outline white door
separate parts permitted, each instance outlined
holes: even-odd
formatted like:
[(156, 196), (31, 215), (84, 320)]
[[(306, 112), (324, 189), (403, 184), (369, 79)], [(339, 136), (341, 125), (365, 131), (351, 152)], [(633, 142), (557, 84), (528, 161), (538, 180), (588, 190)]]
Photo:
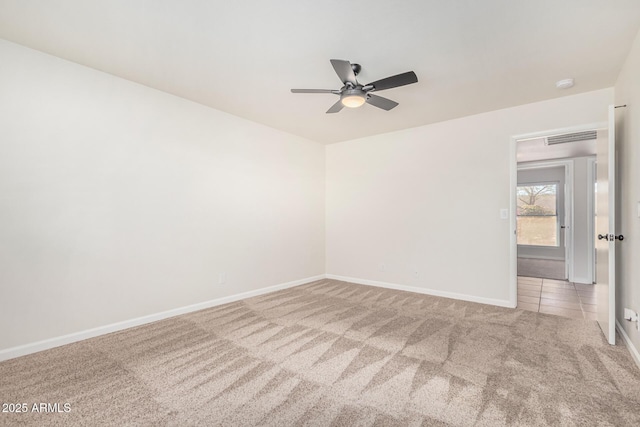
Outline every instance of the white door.
[(615, 106), (609, 106), (608, 135), (598, 132), (596, 165), (597, 171), (596, 222), (596, 282), (597, 304), (597, 320), (605, 336), (610, 344), (615, 345), (615, 247), (616, 241), (615, 216)]

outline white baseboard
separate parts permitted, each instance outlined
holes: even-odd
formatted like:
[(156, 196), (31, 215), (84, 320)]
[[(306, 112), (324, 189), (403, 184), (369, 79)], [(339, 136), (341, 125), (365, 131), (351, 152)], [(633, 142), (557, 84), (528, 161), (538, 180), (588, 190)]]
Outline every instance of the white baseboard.
[(454, 293), (450, 292), (418, 287), (382, 282), (364, 279), (327, 274), (325, 278), (360, 284), (385, 288), (405, 291), (460, 300), (498, 306), (510, 308), (516, 308), (509, 300), (504, 300), (480, 297), (471, 295)]
[(574, 283), (590, 285), (594, 285), (593, 281), (587, 278), (581, 277), (573, 277), (573, 280), (569, 280)]
[(324, 274), (306, 278), (233, 295), (174, 309), (90, 329), (66, 335), (48, 339), (28, 344), (0, 350), (0, 362), (6, 360), (34, 353), (106, 334), (149, 323), (184, 314), (260, 295), (308, 283), (326, 278)]
[(618, 331), (622, 337), (634, 360), (640, 369), (640, 353), (636, 347), (635, 347), (630, 338), (622, 326), (616, 318), (616, 326)]
[(517, 258), (526, 259), (546, 260), (557, 261), (565, 261), (565, 259), (566, 258), (549, 256), (539, 255), (531, 254), (533, 255), (525, 254), (521, 254), (517, 256)]

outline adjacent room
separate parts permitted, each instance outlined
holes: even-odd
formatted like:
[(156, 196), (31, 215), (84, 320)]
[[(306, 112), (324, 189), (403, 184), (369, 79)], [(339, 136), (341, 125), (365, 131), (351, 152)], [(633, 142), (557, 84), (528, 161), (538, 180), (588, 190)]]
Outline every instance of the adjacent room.
[(597, 142), (608, 143), (605, 130), (589, 130), (517, 141), (517, 202), (518, 286), (518, 308), (576, 318), (598, 320), (598, 306), (602, 306), (604, 301), (597, 302), (598, 293), (596, 285), (596, 201), (597, 197), (596, 162)]
[(443, 1), (182, 1), (0, 0), (0, 405), (0, 425), (60, 425), (383, 426), (640, 425), (640, 60), (640, 3), (635, 0)]

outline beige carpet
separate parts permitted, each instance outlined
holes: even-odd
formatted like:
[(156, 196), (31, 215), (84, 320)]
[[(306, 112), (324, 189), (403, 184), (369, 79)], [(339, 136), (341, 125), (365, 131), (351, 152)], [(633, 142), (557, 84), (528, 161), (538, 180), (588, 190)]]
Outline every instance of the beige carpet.
[(325, 426), (545, 425), (588, 426), (640, 426), (640, 372), (624, 345), (607, 346), (594, 322), (326, 280), (214, 308), (0, 363), (0, 402), (51, 403), (70, 403), (70, 413), (0, 414), (0, 425), (162, 425), (279, 426), (302, 425)]

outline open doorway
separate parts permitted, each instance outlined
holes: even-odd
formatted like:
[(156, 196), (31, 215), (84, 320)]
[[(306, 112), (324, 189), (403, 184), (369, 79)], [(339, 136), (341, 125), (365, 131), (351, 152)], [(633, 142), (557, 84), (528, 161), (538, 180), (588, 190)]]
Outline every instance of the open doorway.
[(516, 303), (519, 308), (567, 317), (596, 319), (594, 276), (594, 256), (595, 252), (594, 231), (594, 172), (597, 132), (595, 128), (569, 132), (555, 132), (515, 139), (517, 161), (515, 197), (515, 236), (517, 251), (516, 267), (517, 274)]
[(518, 262), (518, 275), (522, 276), (561, 280), (567, 280), (569, 276), (569, 267), (571, 263), (572, 233), (572, 192), (573, 162), (569, 160), (556, 161), (518, 163), (518, 181), (516, 191), (516, 211)]

